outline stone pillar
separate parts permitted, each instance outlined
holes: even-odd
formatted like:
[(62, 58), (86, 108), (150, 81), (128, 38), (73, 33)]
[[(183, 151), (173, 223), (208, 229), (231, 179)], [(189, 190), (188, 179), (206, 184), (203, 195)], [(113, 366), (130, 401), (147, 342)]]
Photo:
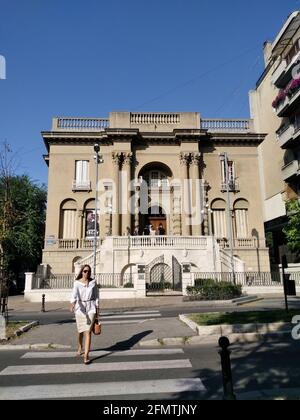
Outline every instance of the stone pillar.
[(199, 175), (199, 165), (201, 156), (200, 153), (193, 153), (191, 159), (190, 173), (190, 177), (192, 181), (192, 232), (193, 236), (201, 236), (201, 212), (202, 208), (201, 197), (202, 194), (201, 187), (202, 189), (201, 182)]
[(33, 288), (33, 283), (35, 275), (35, 273), (25, 273), (25, 288), (24, 292), (26, 296), (26, 293), (31, 291)]
[(188, 236), (190, 235), (189, 212), (190, 212), (188, 183), (189, 177), (189, 167), (190, 153), (180, 153), (181, 173), (182, 191), (181, 198), (182, 196), (181, 203), (182, 207), (181, 218), (181, 232), (182, 236)]
[(146, 268), (145, 263), (138, 263), (136, 267), (137, 267), (137, 272), (135, 272), (134, 277), (134, 281), (135, 297), (138, 298), (145, 298), (146, 296)]
[(113, 210), (112, 208), (113, 213), (112, 218), (112, 230), (113, 236), (120, 236), (120, 205), (119, 207), (120, 201), (120, 176), (121, 156), (122, 158), (121, 153), (113, 153), (112, 156), (115, 168), (114, 175), (114, 185), (115, 183), (114, 189)]
[(139, 216), (140, 210), (139, 206), (140, 192), (140, 187), (139, 185), (135, 185), (135, 207), (134, 224), (134, 228), (139, 227), (139, 231), (141, 228), (141, 226), (139, 226)]
[(132, 235), (132, 227), (131, 222), (132, 218), (131, 197), (131, 191), (129, 187), (129, 184), (131, 180), (133, 155), (131, 153), (123, 153), (123, 163), (124, 175), (122, 178), (122, 197), (124, 200), (122, 207), (122, 235), (126, 236), (128, 234), (127, 229), (128, 227)]
[(187, 291), (187, 287), (190, 286), (194, 286), (194, 279), (193, 275), (191, 271), (191, 263), (187, 262), (183, 262), (182, 265), (182, 288), (183, 296), (187, 296), (188, 295)]

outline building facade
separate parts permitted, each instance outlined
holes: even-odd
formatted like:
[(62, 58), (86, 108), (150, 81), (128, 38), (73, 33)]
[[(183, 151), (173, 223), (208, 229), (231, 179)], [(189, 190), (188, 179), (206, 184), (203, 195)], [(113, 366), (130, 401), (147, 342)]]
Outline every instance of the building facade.
[[(74, 273), (77, 263), (92, 263), (94, 239), (97, 235), (97, 273), (120, 273), (141, 260), (147, 265), (159, 258), (169, 259), (168, 265), (174, 265), (174, 259), (180, 264), (189, 260), (196, 272), (229, 271), (234, 263), (236, 271), (270, 271), (269, 254), (265, 244), (262, 196), (260, 186), (258, 147), (266, 137), (255, 130), (252, 120), (216, 120), (202, 119), (198, 113), (148, 113), (112, 112), (109, 119), (95, 118), (54, 118), (51, 131), (41, 132), (48, 152), (44, 158), (49, 167), (47, 216), (43, 266), (50, 274)], [(99, 165), (98, 191), (99, 199), (96, 207), (96, 167), (94, 147), (95, 143), (100, 145), (101, 161)], [(151, 224), (152, 235), (148, 237)]]
[(300, 81), (299, 77), (300, 47), (300, 12), (295, 12), (290, 15), (274, 41), (265, 43), (264, 51), (266, 69), (257, 84), (256, 90), (250, 92), (250, 98), (251, 116), (254, 121), (255, 130), (267, 133), (266, 139), (259, 147), (261, 178), (264, 203), (264, 214), (266, 235), (271, 248), (271, 262), (275, 265), (280, 264), (282, 255), (287, 255), (290, 263), (298, 262), (296, 256), (290, 253), (286, 243), (286, 238), (282, 231), (287, 224), (286, 201), (299, 197), (300, 191), (300, 172), (299, 168), (300, 156), (299, 138), (300, 134)]

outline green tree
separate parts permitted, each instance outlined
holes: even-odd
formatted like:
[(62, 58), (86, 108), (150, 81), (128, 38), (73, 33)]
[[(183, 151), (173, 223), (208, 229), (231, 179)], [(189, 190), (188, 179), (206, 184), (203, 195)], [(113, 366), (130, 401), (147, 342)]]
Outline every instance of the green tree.
[(35, 183), (26, 175), (18, 176), (13, 174), (11, 167), (7, 163), (8, 161), (5, 156), (10, 152), (5, 144), (4, 151), (1, 156), (0, 177), (0, 251), (1, 255), (0, 264), (0, 268), (2, 272), (2, 277), (6, 283), (11, 279), (15, 279), (17, 281), (19, 273), (26, 271), (35, 271), (37, 266), (40, 262), (42, 253), (46, 210), (46, 188)]
[(287, 227), (282, 230), (286, 236), (288, 245), (291, 251), (295, 253), (298, 257), (300, 254), (300, 202), (296, 199), (288, 202), (287, 204), (288, 222)]

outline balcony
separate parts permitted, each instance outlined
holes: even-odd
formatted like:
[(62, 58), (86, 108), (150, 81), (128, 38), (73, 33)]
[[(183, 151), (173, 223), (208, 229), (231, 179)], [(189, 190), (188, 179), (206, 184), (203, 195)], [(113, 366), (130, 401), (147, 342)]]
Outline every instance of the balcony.
[(283, 179), (284, 181), (288, 181), (294, 177), (295, 177), (300, 174), (299, 168), (299, 164), (298, 160), (293, 160), (282, 168), (282, 173)]
[(294, 132), (295, 134), (295, 129), (293, 124), (287, 124), (283, 126), (277, 131), (277, 137), (280, 147), (284, 148), (293, 140)]
[(54, 118), (53, 121), (52, 131), (64, 131), (68, 132), (73, 131), (92, 132), (96, 132), (105, 131), (110, 125), (109, 119), (99, 118)]
[(283, 82), (287, 66), (287, 64), (286, 60), (282, 60), (281, 62), (274, 72), (272, 76), (272, 82), (275, 86), (279, 88), (283, 88), (286, 84), (287, 83)]
[(72, 184), (72, 191), (75, 192), (81, 191), (84, 192), (90, 192), (91, 190), (91, 182), (89, 181), (80, 181), (74, 180)]
[(209, 132), (232, 133), (249, 133), (254, 132), (254, 127), (253, 120), (249, 119), (201, 119), (201, 129), (207, 130)]
[[(238, 182), (234, 180), (230, 180), (229, 183), (229, 191), (232, 192), (236, 192), (240, 191)], [(226, 192), (227, 190), (227, 184), (226, 182), (222, 182), (221, 185), (221, 192)]]
[(285, 89), (281, 90), (276, 98), (272, 104), (279, 118), (288, 117), (293, 113), (294, 113), (299, 105), (300, 93), (300, 79), (295, 79), (288, 84)]

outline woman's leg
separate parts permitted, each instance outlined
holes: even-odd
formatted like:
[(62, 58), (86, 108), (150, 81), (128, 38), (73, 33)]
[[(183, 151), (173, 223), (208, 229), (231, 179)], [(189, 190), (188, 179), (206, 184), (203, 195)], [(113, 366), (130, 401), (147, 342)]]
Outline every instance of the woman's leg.
[(78, 336), (78, 353), (76, 354), (80, 355), (82, 354), (83, 348), (83, 341), (84, 333), (79, 333)]
[(89, 360), (89, 356), (91, 345), (91, 338), (92, 332), (90, 331), (86, 331), (85, 334), (85, 353), (84, 357), (85, 361), (87, 361)]

